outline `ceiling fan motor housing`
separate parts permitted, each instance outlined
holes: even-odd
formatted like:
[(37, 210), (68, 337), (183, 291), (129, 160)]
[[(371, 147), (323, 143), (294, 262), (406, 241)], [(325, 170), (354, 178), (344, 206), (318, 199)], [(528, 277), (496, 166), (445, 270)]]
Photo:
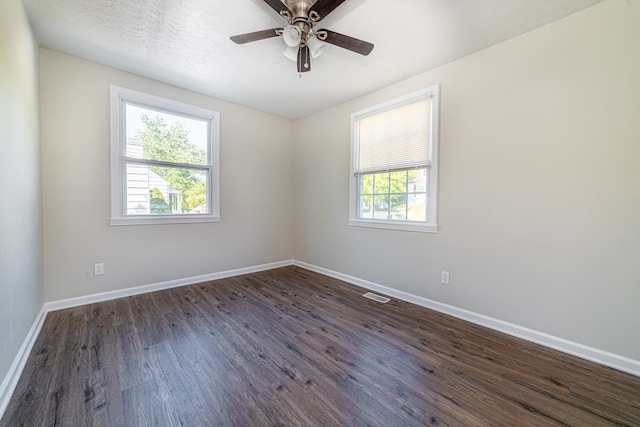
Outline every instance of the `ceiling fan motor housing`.
[[(307, 38), (312, 34), (312, 29), (314, 25), (314, 21), (309, 17), (309, 10), (316, 1), (314, 0), (287, 0), (287, 6), (293, 15), (289, 20), (289, 24), (296, 27), (300, 30), (302, 43), (306, 43)], [(319, 17), (317, 13), (312, 13)]]
[(289, 9), (293, 13), (292, 20), (294, 21), (301, 18), (307, 20), (311, 18), (308, 14), (311, 7), (317, 1), (313, 0), (287, 0), (286, 4)]

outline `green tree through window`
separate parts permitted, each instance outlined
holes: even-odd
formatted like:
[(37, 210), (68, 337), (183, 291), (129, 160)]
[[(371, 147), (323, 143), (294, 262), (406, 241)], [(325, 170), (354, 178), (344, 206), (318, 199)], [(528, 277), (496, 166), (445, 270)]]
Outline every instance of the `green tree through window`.
[[(141, 119), (145, 127), (135, 135), (143, 143), (143, 159), (156, 160), (187, 164), (205, 165), (207, 161), (207, 154), (205, 150), (189, 142), (189, 130), (180, 122), (174, 122), (171, 126), (161, 117), (141, 114)], [(206, 204), (206, 176), (204, 172), (195, 169), (152, 166), (150, 170), (168, 182), (170, 188), (181, 192), (183, 198), (182, 211), (187, 212)]]

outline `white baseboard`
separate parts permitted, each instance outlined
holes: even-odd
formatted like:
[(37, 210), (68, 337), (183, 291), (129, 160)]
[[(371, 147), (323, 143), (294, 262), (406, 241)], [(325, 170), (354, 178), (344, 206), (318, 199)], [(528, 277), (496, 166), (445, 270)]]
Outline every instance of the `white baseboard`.
[(368, 281), (303, 262), (295, 260), (293, 264), (299, 267), (331, 277), (408, 302), (495, 330), (538, 344), (600, 364), (640, 377), (640, 361), (625, 357), (547, 334), (453, 306), (401, 291)]
[(368, 281), (296, 260), (287, 260), (266, 264), (162, 282), (114, 291), (106, 292), (44, 303), (0, 387), (0, 420), (7, 407), (35, 342), (41, 329), (48, 312), (99, 302), (203, 282), (278, 268), (293, 265), (350, 283), (366, 289), (374, 291), (480, 325), (588, 360), (640, 377), (640, 361), (628, 358), (523, 327), (449, 305), (411, 294)]
[(20, 378), (29, 356), (41, 329), (47, 314), (44, 305), (37, 315), (11, 366), (0, 387), (0, 419), (2, 418)]
[(214, 280), (262, 271), (293, 265), (293, 260), (282, 261), (220, 272), (161, 282), (113, 291), (106, 292), (60, 300), (45, 303), (46, 312), (48, 312), (100, 302), (162, 290)]
[(63, 309), (130, 296), (141, 294), (214, 280), (262, 271), (293, 265), (294, 259), (277, 262), (191, 277), (162, 282), (119, 290), (48, 302), (44, 303), (25, 339), (9, 371), (0, 386), (0, 419), (2, 418), (12, 396), (30, 353), (42, 327), (47, 313)]

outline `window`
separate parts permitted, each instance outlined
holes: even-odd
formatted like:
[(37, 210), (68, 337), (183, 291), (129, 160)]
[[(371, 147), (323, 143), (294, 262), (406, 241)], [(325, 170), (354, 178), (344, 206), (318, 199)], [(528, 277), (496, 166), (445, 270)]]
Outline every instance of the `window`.
[(437, 174), (439, 85), (351, 114), (351, 154), (350, 209), (349, 225), (426, 232), (437, 232)]
[(219, 113), (201, 108), (111, 85), (111, 225), (157, 224), (164, 223), (211, 222), (220, 221), (219, 194)]

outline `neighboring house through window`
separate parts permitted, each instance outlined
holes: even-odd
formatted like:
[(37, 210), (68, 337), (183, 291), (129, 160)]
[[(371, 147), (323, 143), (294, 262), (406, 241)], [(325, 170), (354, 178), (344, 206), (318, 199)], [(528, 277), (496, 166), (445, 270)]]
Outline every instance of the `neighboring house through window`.
[(438, 125), (439, 97), (439, 85), (425, 89), (351, 114), (351, 154), (350, 210), (349, 225), (426, 232), (437, 232)]
[[(169, 188), (169, 182), (154, 172), (149, 165), (131, 163), (126, 165), (126, 205), (127, 213), (133, 215), (168, 214), (182, 214), (182, 191)], [(144, 159), (143, 152), (142, 141), (134, 137), (129, 137), (126, 141), (126, 157), (133, 159)]]
[(111, 225), (198, 222), (212, 222), (220, 220), (219, 195), (219, 113), (201, 108), (119, 87), (111, 86), (111, 118), (112, 122), (111, 153)]

